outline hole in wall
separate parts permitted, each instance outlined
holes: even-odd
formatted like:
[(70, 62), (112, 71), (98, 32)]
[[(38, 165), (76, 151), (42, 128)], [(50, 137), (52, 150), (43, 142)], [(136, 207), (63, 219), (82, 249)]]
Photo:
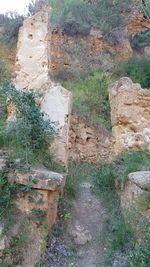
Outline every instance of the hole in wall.
[(29, 39), (33, 39), (33, 34), (29, 34), (28, 37)]

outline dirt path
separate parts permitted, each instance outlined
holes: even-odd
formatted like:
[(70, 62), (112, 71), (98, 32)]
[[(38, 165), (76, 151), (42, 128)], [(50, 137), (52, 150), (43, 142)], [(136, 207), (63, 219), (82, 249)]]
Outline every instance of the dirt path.
[(81, 184), (81, 190), (79, 198), (73, 202), (72, 213), (72, 217), (68, 224), (68, 228), (69, 232), (73, 239), (75, 244), (78, 245), (76, 263), (75, 261), (77, 267), (95, 267), (99, 266), (100, 262), (103, 257), (104, 248), (101, 242), (101, 236), (102, 236), (104, 216), (105, 212), (99, 200), (92, 192), (92, 186), (90, 182), (86, 182)]
[[(63, 206), (63, 214), (54, 229), (53, 234), (49, 241), (44, 258), (44, 267), (103, 267), (104, 255), (106, 249), (103, 240), (103, 229), (107, 215), (105, 209), (104, 209), (100, 200), (93, 192), (92, 188), (93, 178), (86, 168), (83, 173), (83, 178), (81, 180), (78, 197), (73, 200), (69, 200), (70, 208), (68, 213)], [(97, 163), (98, 162), (106, 162), (110, 159), (111, 153), (111, 140), (109, 134), (101, 128), (102, 129), (97, 129), (93, 126), (88, 126), (84, 120), (73, 114), (71, 121), (70, 148), (70, 159), (80, 161)], [(80, 177), (80, 170), (78, 170), (78, 177)], [(68, 199), (67, 204), (68, 206)]]
[(92, 189), (92, 185), (89, 181), (81, 183), (80, 194), (78, 198), (72, 202), (71, 207), (72, 205), (69, 217), (71, 217), (67, 221), (66, 226), (62, 226), (62, 232), (59, 237), (52, 237), (48, 246), (45, 256), (45, 261), (44, 267), (102, 267), (103, 255), (105, 248), (102, 244), (102, 236), (103, 226), (105, 215), (105, 211), (102, 206), (99, 199), (93, 194)]

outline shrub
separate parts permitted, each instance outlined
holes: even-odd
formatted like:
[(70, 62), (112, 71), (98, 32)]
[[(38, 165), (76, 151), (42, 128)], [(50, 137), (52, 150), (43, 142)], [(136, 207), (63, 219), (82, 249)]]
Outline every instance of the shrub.
[(72, 91), (74, 96), (74, 107), (75, 111), (84, 115), (88, 117), (94, 121), (94, 122), (103, 123), (109, 130), (111, 125), (110, 120), (110, 106), (108, 96), (108, 87), (112, 80), (110, 75), (106, 73), (100, 72), (95, 72), (86, 76), (82, 79), (78, 80), (75, 80), (71, 82), (64, 83), (64, 86), (68, 89)]
[(131, 45), (133, 49), (137, 49), (139, 48), (141, 44), (149, 44), (150, 42), (150, 29), (147, 30), (141, 33), (136, 34), (131, 40)]
[[(45, 114), (41, 112), (40, 107), (36, 103), (35, 94), (31, 91), (23, 92), (25, 91), (18, 91), (14, 86), (7, 82), (6, 81), (1, 89), (1, 94), (5, 100), (5, 106), (2, 108), (6, 110), (6, 105), (12, 104), (15, 105), (16, 113), (16, 118), (12, 121), (4, 128), (2, 132), (4, 144), (7, 146), (12, 147), (14, 152), (18, 152), (20, 157), (24, 160), (26, 164), (28, 164), (32, 155), (38, 153), (43, 147), (47, 148), (48, 143), (55, 132), (54, 126), (50, 120), (45, 118)], [(10, 99), (7, 102), (6, 99)]]
[(117, 68), (117, 73), (121, 76), (127, 76), (131, 78), (135, 83), (140, 83), (143, 88), (150, 88), (150, 59), (144, 55), (137, 59), (135, 58), (130, 58), (127, 62), (120, 64)]
[(4, 28), (3, 29), (3, 38), (6, 42), (10, 42), (13, 43), (17, 42), (18, 37), (19, 29), (22, 25), (23, 23), (24, 17), (15, 12), (10, 12), (4, 15), (2, 14), (0, 14), (0, 27)]
[(85, 1), (81, 0), (73, 1), (75, 0), (67, 0), (60, 2), (59, 0), (55, 2), (54, 1), (50, 1), (53, 7), (52, 20), (53, 24), (62, 28), (64, 32), (65, 32), (70, 35), (80, 34), (85, 35), (89, 33), (91, 27), (90, 22), (91, 12), (87, 5)]
[(108, 191), (114, 189), (115, 189), (115, 183), (116, 183), (122, 187), (126, 184), (128, 174), (133, 172), (145, 170), (150, 170), (149, 164), (150, 158), (150, 153), (146, 151), (141, 151), (137, 152), (127, 152), (115, 158), (114, 159), (111, 164), (107, 164), (103, 165), (99, 168), (99, 171), (96, 179), (96, 183), (100, 189), (101, 190)]
[(118, 1), (104, 0), (106, 1), (100, 0), (93, 1), (75, 0), (77, 1), (71, 0), (49, 0), (53, 8), (51, 20), (54, 26), (61, 27), (66, 33), (70, 35), (79, 34), (85, 35), (89, 33), (91, 28), (94, 27), (98, 28), (102, 30), (105, 36), (113, 35), (113, 30), (122, 26), (123, 24), (123, 18), (121, 14), (122, 8), (123, 10), (127, 7), (124, 3), (125, 1), (126, 5), (129, 1), (128, 0), (124, 1), (122, 0)]
[(10, 71), (5, 61), (0, 59), (0, 83), (1, 85), (3, 81), (10, 78)]
[(128, 254), (128, 266), (131, 267), (145, 267), (149, 266), (150, 252), (150, 228), (149, 224), (148, 224), (144, 233), (143, 238), (135, 243), (133, 241), (132, 247)]

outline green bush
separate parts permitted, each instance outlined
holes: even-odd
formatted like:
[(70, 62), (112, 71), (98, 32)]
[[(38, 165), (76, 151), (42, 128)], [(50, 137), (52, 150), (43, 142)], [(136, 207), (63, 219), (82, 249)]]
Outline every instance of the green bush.
[(145, 44), (149, 44), (150, 42), (150, 29), (147, 30), (141, 33), (139, 33), (135, 35), (134, 36), (130, 41), (131, 41), (131, 45), (133, 49), (137, 49), (141, 46), (139, 45)]
[(3, 104), (2, 109), (3, 115), (5, 119), (6, 107), (7, 105), (11, 104), (15, 105), (16, 111), (16, 118), (8, 123), (1, 131), (1, 137), (5, 146), (8, 146), (10, 150), (12, 147), (12, 154), (15, 153), (24, 160), (26, 164), (30, 162), (31, 156), (37, 153), (43, 149), (43, 148), (47, 149), (48, 142), (49, 142), (56, 130), (55, 130), (54, 126), (50, 120), (46, 119), (46, 115), (40, 111), (40, 107), (36, 103), (36, 97), (33, 91), (18, 91), (14, 86), (7, 82), (6, 81), (1, 89), (1, 98), (3, 95), (3, 103), (5, 99), (5, 105)]
[(90, 74), (86, 76), (82, 79), (64, 83), (65, 87), (73, 92), (74, 108), (75, 111), (84, 115), (88, 117), (93, 121), (99, 123), (103, 123), (106, 128), (110, 129), (111, 125), (110, 120), (110, 106), (108, 96), (108, 87), (112, 81), (112, 79), (110, 75), (106, 73), (100, 72), (96, 72)]
[(4, 15), (2, 14), (0, 14), (0, 27), (4, 28), (3, 29), (3, 37), (4, 41), (11, 43), (13, 43), (17, 42), (18, 37), (19, 29), (22, 25), (23, 23), (24, 17), (15, 12), (10, 12)]
[(128, 266), (131, 267), (147, 267), (149, 266), (150, 254), (150, 228), (149, 224), (148, 224), (145, 231), (144, 235), (141, 240), (140, 240), (135, 243), (133, 241), (132, 247), (128, 254)]
[(119, 38), (117, 37), (115, 38), (117, 32), (113, 32), (114, 29), (119, 28), (123, 25), (123, 18), (121, 14), (123, 9), (125, 10), (129, 2), (128, 0), (124, 1), (122, 0), (118, 1), (106, 0), (105, 1), (101, 0), (92, 1), (76, 0), (77, 1), (71, 0), (50, 0), (50, 3), (53, 8), (51, 20), (54, 26), (61, 27), (67, 34), (71, 35), (80, 34), (85, 35), (89, 33), (91, 28), (94, 27), (98, 28), (102, 30), (105, 36), (113, 36), (114, 34), (114, 39)]
[(0, 85), (1, 85), (3, 81), (10, 78), (10, 71), (5, 61), (0, 59)]
[(99, 186), (102, 190), (105, 189), (105, 190), (113, 187), (114, 183), (115, 180), (116, 181), (123, 186), (126, 182), (128, 174), (132, 172), (144, 170), (150, 170), (149, 162), (150, 160), (150, 153), (145, 151), (145, 152), (140, 151), (138, 152), (130, 152), (123, 154), (116, 158), (114, 160), (111, 164), (102, 165), (100, 169), (99, 170), (99, 175), (97, 179), (97, 182)]
[(135, 83), (140, 83), (143, 88), (145, 88), (149, 89), (150, 87), (150, 58), (145, 55), (144, 55), (137, 59), (135, 58), (130, 58), (127, 62), (120, 64), (117, 68), (117, 73), (121, 76), (127, 76), (131, 78)]

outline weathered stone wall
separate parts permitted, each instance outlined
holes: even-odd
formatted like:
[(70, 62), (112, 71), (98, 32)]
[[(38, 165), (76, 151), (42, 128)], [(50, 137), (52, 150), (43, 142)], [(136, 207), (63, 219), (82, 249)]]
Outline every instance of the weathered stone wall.
[(40, 89), (48, 83), (49, 83), (49, 71), (48, 64), (49, 66), (48, 49), (49, 38), (48, 29), (48, 12), (42, 11), (29, 18), (24, 21), (23, 27), (20, 28), (18, 43), (17, 47), (16, 66), (16, 78), (14, 82), (19, 88), (24, 89), (34, 89), (32, 90)]
[(132, 228), (134, 235), (139, 239), (142, 235), (142, 231), (147, 223), (149, 223), (150, 217), (149, 199), (150, 189), (150, 172), (148, 171), (140, 171), (138, 172), (130, 173), (127, 178), (127, 183), (126, 181), (125, 187), (122, 191), (118, 191), (118, 193), (120, 197), (120, 202), (123, 213), (127, 224), (129, 224)]
[(114, 141), (114, 150), (116, 154), (117, 154), (124, 150), (139, 150), (150, 149), (150, 91), (142, 89), (139, 84), (135, 84), (128, 78), (124, 77), (117, 81), (113, 86), (109, 88), (110, 101), (111, 107), (112, 133)]
[(132, 54), (132, 50), (129, 42), (126, 37), (121, 43), (117, 45), (113, 45), (104, 39), (101, 32), (97, 30), (92, 30), (88, 36), (82, 37), (81, 35), (73, 36), (69, 36), (58, 30), (54, 30), (56, 31), (52, 31), (51, 38), (51, 64), (50, 66), (52, 78), (64, 79), (64, 80), (69, 78), (73, 75), (80, 75), (85, 72), (92, 70), (93, 71), (101, 68), (106, 71), (112, 71), (116, 63), (121, 60), (127, 60)]
[(16, 60), (16, 78), (14, 79), (14, 83), (19, 89), (24, 90), (28, 90), (30, 89), (42, 93), (42, 97), (39, 101), (41, 108), (47, 115), (50, 120), (54, 122), (56, 129), (57, 127), (58, 133), (55, 139), (53, 144), (50, 148), (53, 152), (62, 165), (67, 165), (68, 155), (68, 145), (69, 127), (71, 107), (71, 93), (62, 87), (58, 84), (54, 84), (50, 79), (49, 70), (50, 54), (49, 50), (51, 50), (50, 44), (49, 25), (49, 21), (48, 12), (43, 10), (30, 17), (25, 20), (23, 26), (20, 30), (19, 36), (17, 53)]

